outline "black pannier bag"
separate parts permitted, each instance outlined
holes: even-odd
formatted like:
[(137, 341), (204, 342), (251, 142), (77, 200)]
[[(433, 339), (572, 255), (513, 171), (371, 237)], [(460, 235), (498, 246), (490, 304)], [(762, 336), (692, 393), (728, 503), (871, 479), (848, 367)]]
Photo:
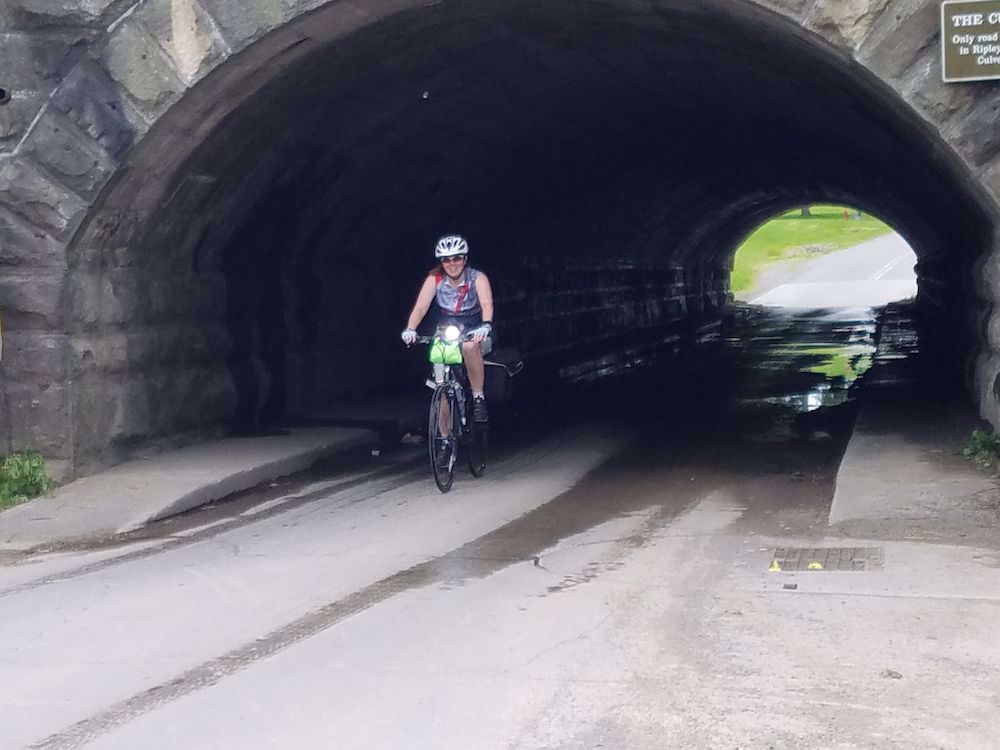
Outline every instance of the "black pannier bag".
[(512, 378), (522, 370), (524, 366), (523, 360), (518, 350), (511, 348), (500, 348), (487, 355), (484, 361), (485, 367), (485, 376), (484, 391), (488, 401), (501, 402), (508, 400), (512, 392)]

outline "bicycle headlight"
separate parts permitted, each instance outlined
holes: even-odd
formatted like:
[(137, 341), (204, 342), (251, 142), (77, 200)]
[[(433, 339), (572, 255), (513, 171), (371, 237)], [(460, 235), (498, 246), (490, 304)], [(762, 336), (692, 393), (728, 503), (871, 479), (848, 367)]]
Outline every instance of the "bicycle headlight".
[(457, 342), (461, 334), (459, 327), (454, 325), (450, 325), (445, 328), (444, 335), (445, 340), (452, 343)]

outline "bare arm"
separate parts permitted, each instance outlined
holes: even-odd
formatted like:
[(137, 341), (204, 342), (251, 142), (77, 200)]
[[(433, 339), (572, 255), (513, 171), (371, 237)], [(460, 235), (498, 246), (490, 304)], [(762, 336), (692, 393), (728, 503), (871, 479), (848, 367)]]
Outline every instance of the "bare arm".
[(425, 316), (434, 300), (436, 289), (436, 284), (435, 280), (432, 276), (428, 276), (425, 280), (419, 292), (414, 306), (408, 318), (407, 324), (407, 328), (415, 330)]
[(488, 278), (484, 273), (480, 272), (477, 277), (475, 283), (477, 292), (482, 310), (483, 321), (492, 323), (494, 315), (494, 303), (491, 285)]

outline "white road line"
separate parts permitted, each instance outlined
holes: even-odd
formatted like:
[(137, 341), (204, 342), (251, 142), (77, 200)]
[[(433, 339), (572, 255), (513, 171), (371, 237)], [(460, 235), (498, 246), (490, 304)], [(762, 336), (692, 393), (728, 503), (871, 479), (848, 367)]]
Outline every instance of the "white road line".
[(872, 277), (872, 280), (879, 280), (881, 279), (903, 260), (903, 255), (891, 261)]

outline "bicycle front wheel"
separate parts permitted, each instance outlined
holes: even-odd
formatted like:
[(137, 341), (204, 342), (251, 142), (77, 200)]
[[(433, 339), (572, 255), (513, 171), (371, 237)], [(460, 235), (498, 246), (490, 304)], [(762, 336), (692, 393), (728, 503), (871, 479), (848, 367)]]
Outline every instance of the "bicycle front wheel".
[(428, 420), (428, 440), (429, 456), (435, 483), (441, 492), (447, 492), (451, 489), (454, 478), (454, 468), (457, 455), (458, 434), (455, 428), (457, 405), (454, 397), (446, 387), (440, 386), (435, 389), (431, 399)]

